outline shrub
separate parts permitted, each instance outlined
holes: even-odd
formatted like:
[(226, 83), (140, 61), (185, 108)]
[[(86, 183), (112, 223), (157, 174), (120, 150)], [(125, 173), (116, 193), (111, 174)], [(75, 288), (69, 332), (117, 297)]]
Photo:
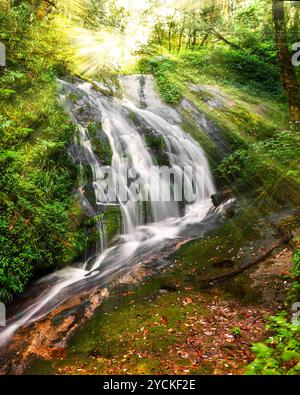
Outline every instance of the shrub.
[(290, 374), (298, 375), (300, 371), (300, 325), (295, 325), (290, 322), (286, 313), (282, 313), (270, 318), (266, 328), (273, 333), (265, 342), (253, 344), (252, 349), (256, 355), (255, 360), (249, 364), (247, 369), (246, 374), (253, 374), (272, 375), (277, 374), (292, 375)]
[(74, 218), (74, 200), (72, 192), (77, 182), (77, 169), (69, 157), (67, 149), (74, 132), (74, 127), (57, 103), (55, 79), (41, 78), (39, 82), (33, 80), (18, 71), (6, 73), (0, 78), (0, 86), (9, 89), (22, 81), (28, 91), (24, 96), (16, 90), (14, 101), (10, 101), (8, 105), (1, 101), (0, 132), (0, 246), (1, 253), (0, 264), (0, 301), (7, 301), (14, 295), (23, 291), (29, 280), (38, 273), (43, 273), (69, 263), (85, 249), (85, 240)]
[(255, 91), (259, 91), (271, 95), (280, 94), (282, 91), (279, 72), (275, 63), (267, 62), (257, 55), (245, 50), (237, 50), (220, 47), (216, 47), (213, 51), (210, 47), (191, 52), (189, 51), (182, 53), (180, 57), (187, 67), (193, 67), (197, 69), (199, 74), (211, 75), (214, 79), (226, 82), (241, 84)]
[(159, 56), (149, 61), (150, 67), (155, 77), (158, 89), (163, 99), (168, 103), (175, 105), (179, 103), (182, 97), (181, 91), (176, 81), (172, 76), (172, 73), (176, 71), (176, 63), (171, 60), (163, 56)]
[(288, 192), (288, 181), (299, 183), (300, 179), (300, 169), (298, 164), (300, 153), (300, 135), (292, 131), (282, 131), (274, 134), (273, 138), (268, 138), (262, 141), (257, 141), (245, 148), (238, 149), (231, 154), (225, 157), (218, 167), (218, 171), (222, 178), (230, 182), (234, 181), (243, 188), (248, 187), (254, 188), (263, 187), (266, 189), (272, 189), (275, 193), (277, 188), (283, 189), (286, 188)]
[[(256, 353), (256, 358), (248, 365), (246, 374), (269, 374), (300, 375), (300, 323), (297, 324), (293, 323), (288, 313), (285, 311), (274, 316), (270, 317), (266, 329), (273, 333), (263, 342), (254, 344), (251, 349)], [(287, 300), (289, 306), (291, 302), (299, 300), (300, 292), (300, 251), (299, 249), (294, 252), (293, 260), (293, 264), (290, 275), (292, 281), (292, 285)]]

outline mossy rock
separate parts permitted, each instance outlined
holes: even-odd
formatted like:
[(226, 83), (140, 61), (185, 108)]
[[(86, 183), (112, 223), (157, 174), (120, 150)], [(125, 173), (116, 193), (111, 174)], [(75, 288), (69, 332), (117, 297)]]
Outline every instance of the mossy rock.
[(164, 138), (160, 135), (155, 135), (152, 131), (146, 130), (145, 130), (143, 136), (144, 134), (144, 139), (147, 147), (149, 148), (152, 153), (155, 160), (158, 166), (169, 166), (169, 160), (168, 156), (166, 152), (166, 144)]
[(140, 127), (142, 126), (142, 123), (137, 113), (133, 111), (129, 111), (128, 113), (128, 117), (130, 121), (135, 125), (133, 126)]
[(92, 139), (91, 142), (93, 149), (94, 152), (103, 165), (110, 165), (112, 161), (112, 151), (109, 143), (106, 139), (99, 137)]
[(78, 102), (81, 98), (82, 99), (83, 96), (84, 95), (77, 92), (76, 93), (72, 91), (70, 91), (67, 95), (68, 99), (74, 104)]
[(108, 206), (105, 210), (102, 215), (102, 219), (106, 238), (109, 242), (119, 233), (122, 227), (122, 217), (121, 208), (118, 206)]
[(103, 165), (110, 165), (112, 160), (112, 152), (109, 141), (106, 135), (104, 134), (101, 122), (88, 122), (87, 128), (93, 150), (95, 154)]

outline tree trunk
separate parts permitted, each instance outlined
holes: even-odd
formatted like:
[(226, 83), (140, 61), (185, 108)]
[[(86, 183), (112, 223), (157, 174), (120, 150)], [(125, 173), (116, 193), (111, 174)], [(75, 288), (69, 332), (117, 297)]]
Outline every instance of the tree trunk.
[(220, 40), (224, 42), (230, 46), (235, 49), (241, 50), (242, 48), (238, 45), (234, 43), (233, 43), (228, 40), (217, 31), (212, 28), (210, 28), (210, 32), (214, 35)]
[(191, 35), (191, 30), (189, 27), (188, 39), (186, 45), (186, 49), (190, 49)]
[(289, 50), (284, 7), (284, 2), (281, 0), (273, 0), (272, 9), (275, 28), (275, 40), (277, 48), (277, 54), (278, 64), (280, 69), (283, 86), (288, 98), (290, 113), (290, 121), (293, 123), (300, 123), (300, 106), (299, 87), (294, 67), (291, 60), (292, 56)]
[(155, 26), (155, 30), (159, 44), (160, 45), (162, 46), (162, 41), (160, 29), (158, 25), (156, 23)]
[(170, 26), (168, 33), (168, 49), (170, 53), (172, 48), (171, 43), (171, 28)]
[(178, 45), (177, 53), (179, 53), (181, 49), (182, 45), (182, 41), (185, 28), (185, 21), (186, 17), (184, 14), (182, 25), (182, 29), (181, 27), (180, 33)]
[(193, 52), (194, 51), (197, 41), (197, 31), (198, 30), (194, 29), (192, 35), (192, 42), (191, 46)]
[(204, 46), (205, 44), (208, 39), (210, 33), (211, 32), (207, 31), (204, 36), (201, 42), (200, 47)]

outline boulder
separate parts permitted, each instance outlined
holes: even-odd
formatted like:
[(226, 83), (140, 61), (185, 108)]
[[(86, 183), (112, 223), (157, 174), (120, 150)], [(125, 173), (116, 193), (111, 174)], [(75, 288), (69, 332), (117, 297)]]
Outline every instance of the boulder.
[(228, 188), (211, 195), (211, 199), (215, 207), (219, 206), (220, 204), (233, 197), (234, 193), (233, 189)]

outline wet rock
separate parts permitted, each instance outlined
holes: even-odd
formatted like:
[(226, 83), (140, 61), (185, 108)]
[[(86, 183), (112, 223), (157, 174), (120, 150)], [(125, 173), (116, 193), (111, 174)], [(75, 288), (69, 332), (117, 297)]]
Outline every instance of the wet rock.
[(237, 206), (236, 204), (236, 200), (237, 199), (233, 198), (226, 201), (221, 210), (221, 215), (226, 218), (232, 218), (234, 215), (236, 211)]
[(230, 152), (231, 148), (228, 139), (217, 125), (208, 118), (203, 112), (198, 110), (194, 104), (185, 98), (183, 98), (179, 106), (179, 110), (186, 112), (193, 118), (197, 125), (218, 148), (223, 154)]
[(197, 93), (201, 98), (210, 108), (215, 109), (221, 109), (225, 107), (225, 102), (224, 98), (222, 94), (218, 88), (192, 84), (190, 87), (191, 91)]
[(124, 97), (125, 97), (134, 102), (138, 107), (145, 108), (151, 108), (151, 112), (163, 117), (168, 120), (171, 124), (176, 124), (181, 123), (182, 120), (180, 114), (173, 108), (166, 104), (162, 102), (160, 97), (158, 93), (155, 89), (154, 77), (151, 75), (143, 75), (143, 78), (139, 75), (135, 74), (136, 75), (122, 75), (119, 77), (122, 87)]
[[(74, 321), (76, 316), (81, 315), (82, 315), (90, 304), (90, 301), (87, 301), (78, 306), (74, 306), (73, 308), (69, 308), (62, 311), (55, 315), (51, 318), (51, 322), (54, 327), (57, 326), (62, 325), (65, 320), (71, 318), (73, 322)], [(71, 324), (73, 323), (72, 321)]]
[(246, 303), (250, 303), (263, 306), (268, 308), (281, 309), (284, 304), (289, 286), (289, 282), (286, 281), (285, 274), (290, 271), (292, 263), (292, 251), (288, 248), (284, 248), (284, 249), (270, 257), (269, 257), (247, 271), (236, 277), (228, 280), (220, 286), (222, 289), (229, 293), (234, 297)]
[(221, 90), (220, 87), (209, 85), (201, 85), (191, 84), (190, 87), (191, 91), (197, 95), (201, 100), (207, 104), (210, 109), (224, 109), (227, 107), (233, 107), (235, 104), (231, 97)]
[(216, 193), (211, 196), (211, 199), (213, 203), (216, 207), (220, 205), (220, 204), (233, 197), (234, 193), (233, 189), (229, 188), (224, 190), (223, 190)]
[(163, 285), (159, 290), (160, 293), (175, 292), (177, 291), (177, 287), (173, 285), (169, 285), (165, 284), (167, 285)]
[(166, 294), (169, 292), (165, 289), (161, 288), (160, 290), (159, 288), (159, 293), (162, 294)]

